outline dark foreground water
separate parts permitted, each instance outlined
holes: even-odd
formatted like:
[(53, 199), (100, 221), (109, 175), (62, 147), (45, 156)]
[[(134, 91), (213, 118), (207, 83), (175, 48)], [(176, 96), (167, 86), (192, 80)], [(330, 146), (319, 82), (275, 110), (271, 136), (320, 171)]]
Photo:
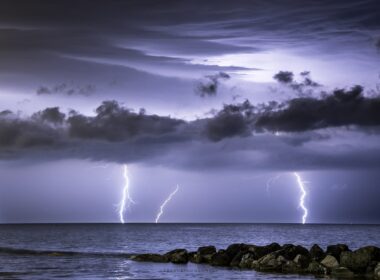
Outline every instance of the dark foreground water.
[(54, 279), (58, 278), (81, 279), (315, 279), (309, 276), (280, 275), (259, 273), (252, 271), (242, 271), (235, 269), (214, 268), (209, 266), (192, 264), (184, 265), (141, 263), (132, 262), (127, 259), (128, 254), (150, 252), (162, 253), (177, 248), (185, 248), (189, 250), (196, 250), (198, 246), (209, 245), (214, 245), (218, 248), (224, 248), (233, 243), (248, 243), (262, 245), (273, 242), (298, 244), (309, 247), (316, 242), (325, 248), (328, 244), (345, 243), (353, 249), (367, 245), (373, 245), (380, 246), (380, 226), (356, 225), (304, 225), (232, 224), (127, 224), (123, 225), (115, 224), (63, 224), (53, 225), (0, 225), (0, 279)]

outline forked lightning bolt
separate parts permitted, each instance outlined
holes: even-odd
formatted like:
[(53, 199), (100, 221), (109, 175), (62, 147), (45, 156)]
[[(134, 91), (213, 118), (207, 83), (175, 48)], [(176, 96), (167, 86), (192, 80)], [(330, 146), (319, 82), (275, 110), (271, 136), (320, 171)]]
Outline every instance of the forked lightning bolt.
[(135, 203), (131, 197), (129, 191), (129, 184), (128, 169), (126, 163), (123, 167), (123, 176), (125, 180), (125, 184), (123, 188), (122, 197), (122, 198), (119, 204), (119, 218), (121, 223), (123, 224), (125, 223), (124, 216), (126, 209), (130, 207), (130, 205)]
[(156, 223), (158, 223), (159, 220), (164, 211), (164, 209), (166, 205), (172, 198), (177, 192), (179, 190), (179, 186), (177, 185), (175, 190), (171, 193), (170, 194), (160, 207), (160, 209), (156, 217), (155, 222)]
[(301, 207), (304, 213), (302, 217), (302, 224), (305, 224), (308, 214), (308, 210), (305, 206), (304, 201), (307, 194), (306, 190), (305, 189), (304, 182), (301, 177), (297, 172), (294, 172), (294, 174), (297, 180), (298, 185), (301, 191), (301, 195), (299, 205), (299, 207)]

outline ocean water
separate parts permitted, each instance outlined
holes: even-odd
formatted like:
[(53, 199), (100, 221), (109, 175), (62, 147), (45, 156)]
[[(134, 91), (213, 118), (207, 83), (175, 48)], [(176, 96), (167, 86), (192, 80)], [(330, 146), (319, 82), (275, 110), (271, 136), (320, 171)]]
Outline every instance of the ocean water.
[(247, 270), (216, 268), (205, 265), (190, 264), (184, 265), (145, 263), (139, 263), (128, 260), (128, 254), (149, 252), (156, 253), (163, 253), (176, 248), (185, 248), (189, 250), (196, 250), (199, 246), (214, 245), (219, 249), (224, 248), (233, 243), (247, 243), (261, 245), (277, 242), (281, 244), (290, 243), (302, 245), (308, 248), (316, 243), (325, 248), (328, 244), (345, 243), (352, 249), (368, 245), (380, 246), (380, 226), (372, 225), (305, 225), (283, 224), (123, 224), (41, 224), (37, 225), (0, 225), (0, 279), (154, 279), (314, 279), (313, 276), (284, 275), (263, 273)]

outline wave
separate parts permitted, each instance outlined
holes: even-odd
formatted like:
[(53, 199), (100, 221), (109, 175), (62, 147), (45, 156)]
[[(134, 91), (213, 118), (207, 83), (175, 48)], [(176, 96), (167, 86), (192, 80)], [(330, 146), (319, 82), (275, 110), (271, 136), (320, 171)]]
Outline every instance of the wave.
[(28, 249), (9, 247), (0, 247), (0, 254), (19, 255), (26, 255), (49, 256), (63, 257), (72, 256), (76, 256), (99, 257), (107, 257), (126, 258), (130, 258), (133, 254), (124, 253), (118, 252), (93, 252), (75, 251), (53, 250), (44, 250)]

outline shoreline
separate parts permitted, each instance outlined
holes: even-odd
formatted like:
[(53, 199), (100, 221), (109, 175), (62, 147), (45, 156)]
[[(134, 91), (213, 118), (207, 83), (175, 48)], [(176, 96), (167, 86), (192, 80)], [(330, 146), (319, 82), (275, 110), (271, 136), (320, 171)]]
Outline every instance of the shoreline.
[(299, 245), (287, 244), (281, 246), (277, 243), (273, 243), (265, 246), (260, 246), (241, 243), (230, 244), (226, 249), (221, 249), (217, 250), (215, 246), (207, 246), (199, 247), (197, 251), (188, 251), (185, 249), (175, 249), (164, 254), (157, 254), (153, 253), (143, 254), (136, 254), (130, 257), (130, 260), (141, 262), (170, 263), (181, 265), (185, 265), (189, 262), (197, 264), (203, 264), (218, 267), (251, 270), (270, 273), (313, 275), (317, 277), (352, 278), (380, 279), (380, 248), (373, 246), (364, 246), (352, 252), (346, 244), (341, 244), (329, 245), (325, 251), (319, 245), (314, 244), (309, 250)]

